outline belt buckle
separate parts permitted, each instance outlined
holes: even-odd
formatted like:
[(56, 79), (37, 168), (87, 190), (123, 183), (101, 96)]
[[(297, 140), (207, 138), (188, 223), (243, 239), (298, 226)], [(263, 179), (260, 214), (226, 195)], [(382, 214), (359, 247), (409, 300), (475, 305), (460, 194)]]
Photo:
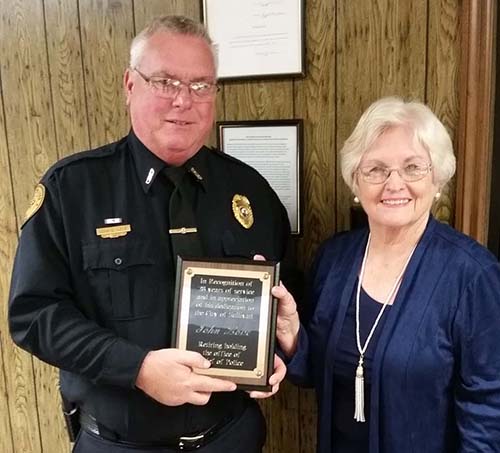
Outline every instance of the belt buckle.
[(201, 447), (202, 446), (202, 442), (200, 442), (204, 439), (205, 435), (206, 434), (198, 434), (200, 435), (192, 436), (181, 436), (179, 439), (178, 446), (179, 450), (184, 450), (188, 451), (191, 450), (195, 450)]

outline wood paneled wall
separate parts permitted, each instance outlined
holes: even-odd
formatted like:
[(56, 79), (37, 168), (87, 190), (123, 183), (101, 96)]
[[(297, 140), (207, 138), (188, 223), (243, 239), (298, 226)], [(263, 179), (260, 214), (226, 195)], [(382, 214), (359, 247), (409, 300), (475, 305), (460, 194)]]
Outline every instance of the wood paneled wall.
[[(114, 140), (128, 131), (128, 121), (122, 91), (122, 75), (128, 60), (128, 48), (131, 38), (154, 15), (176, 13), (200, 19), (200, 0), (0, 0), (0, 385), (0, 452), (57, 453), (70, 451), (60, 412), (56, 371), (13, 346), (9, 336), (6, 319), (9, 279), (20, 224), (36, 183), (50, 164), (67, 154)], [(306, 0), (307, 78), (225, 84), (218, 100), (218, 118), (226, 120), (304, 118), (305, 146), (303, 177), (304, 235), (296, 241), (299, 264), (306, 269), (320, 241), (335, 231), (349, 227), (350, 194), (341, 179), (337, 159), (337, 151), (354, 126), (362, 111), (374, 100), (384, 95), (397, 95), (426, 101), (456, 136), (458, 118), (458, 84), (460, 0)], [(262, 404), (270, 427), (266, 452), (314, 452), (316, 411), (313, 393), (286, 384), (279, 395)], [(435, 209), (439, 219), (452, 221), (455, 189), (450, 186)]]

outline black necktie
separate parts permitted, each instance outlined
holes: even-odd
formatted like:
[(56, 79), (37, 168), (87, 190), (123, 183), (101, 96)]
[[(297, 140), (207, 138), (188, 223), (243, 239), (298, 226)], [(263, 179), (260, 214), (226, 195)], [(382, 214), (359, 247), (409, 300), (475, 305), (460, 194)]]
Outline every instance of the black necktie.
[(191, 175), (187, 173), (184, 167), (170, 167), (163, 170), (175, 187), (170, 199), (169, 208), (169, 232), (171, 240), (174, 262), (177, 262), (177, 255), (185, 257), (198, 257), (202, 256), (202, 249), (194, 213), (194, 208), (196, 200), (196, 190)]

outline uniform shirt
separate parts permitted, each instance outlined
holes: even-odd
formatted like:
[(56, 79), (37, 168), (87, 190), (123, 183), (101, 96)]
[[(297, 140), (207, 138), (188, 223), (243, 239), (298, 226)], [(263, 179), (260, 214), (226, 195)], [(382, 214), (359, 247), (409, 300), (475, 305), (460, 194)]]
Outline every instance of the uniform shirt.
[[(53, 166), (41, 180), (45, 193), (38, 210), (23, 226), (14, 266), (10, 297), (9, 318), (12, 337), (17, 344), (43, 360), (61, 369), (61, 389), (64, 395), (122, 438), (135, 441), (155, 441), (205, 429), (244, 405), (247, 397), (244, 392), (214, 394), (206, 406), (169, 407), (159, 404), (135, 388), (135, 381), (145, 355), (151, 350), (170, 347), (175, 273), (169, 233), (169, 198), (174, 188), (162, 174), (166, 164), (149, 151), (132, 132), (128, 136), (113, 144), (65, 158)], [(271, 260), (283, 259), (290, 228), (286, 211), (269, 185), (254, 169), (222, 153), (204, 147), (184, 165), (194, 187), (193, 207), (204, 257), (251, 257), (258, 252)], [(248, 230), (238, 222), (232, 210), (232, 199), (235, 194), (246, 195), (253, 211), (254, 223)], [(105, 226), (105, 219), (117, 219), (121, 225), (130, 225), (131, 231), (119, 238), (102, 238), (95, 229)]]

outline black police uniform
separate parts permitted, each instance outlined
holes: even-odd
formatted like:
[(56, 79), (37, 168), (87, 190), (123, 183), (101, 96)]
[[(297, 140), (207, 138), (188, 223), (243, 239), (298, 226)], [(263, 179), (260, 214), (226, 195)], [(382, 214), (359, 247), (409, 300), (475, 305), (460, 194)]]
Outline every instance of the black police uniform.
[[(181, 436), (231, 424), (248, 408), (255, 404), (244, 392), (214, 393), (206, 406), (183, 405), (175, 408), (161, 405), (134, 387), (139, 369), (147, 351), (170, 347), (175, 270), (170, 234), (169, 201), (174, 187), (164, 175), (167, 165), (148, 150), (131, 131), (128, 136), (113, 144), (67, 157), (54, 165), (42, 179), (35, 213), (23, 225), (12, 277), (9, 312), (11, 334), (16, 344), (60, 369), (61, 394), (97, 422), (101, 435), (129, 442), (172, 445)], [(198, 232), (187, 236), (200, 241), (203, 257), (252, 257), (256, 252), (272, 260), (283, 259), (290, 228), (285, 209), (264, 178), (249, 166), (225, 154), (204, 147), (184, 165), (194, 192), (193, 208)], [(248, 198), (255, 222), (249, 228), (243, 227), (232, 210), (232, 199), (236, 193)], [(131, 226), (123, 237), (103, 238), (95, 229), (114, 225)], [(265, 436), (260, 427), (254, 437)]]

